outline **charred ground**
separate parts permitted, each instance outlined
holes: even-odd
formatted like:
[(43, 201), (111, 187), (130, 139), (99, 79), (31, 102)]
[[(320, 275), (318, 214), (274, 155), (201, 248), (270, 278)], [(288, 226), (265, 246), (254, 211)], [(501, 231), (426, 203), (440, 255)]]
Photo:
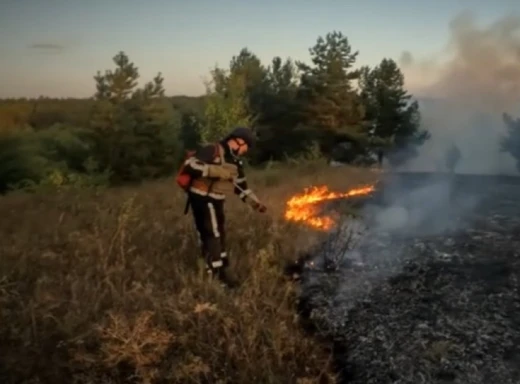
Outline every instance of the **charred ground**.
[[(520, 383), (520, 298), (519, 294), (520, 262), (520, 180), (515, 178), (408, 174), (391, 176), (380, 185), (379, 192), (367, 205), (364, 222), (358, 222), (354, 231), (342, 229), (323, 245), (315, 261), (316, 268), (305, 275), (303, 281), (303, 303), (310, 309), (314, 325), (326, 330), (336, 341), (337, 363), (345, 383)], [(346, 238), (357, 241), (345, 255), (338, 255), (338, 249), (345, 247)], [(342, 265), (335, 271), (325, 273), (322, 269), (324, 259), (329, 265)]]

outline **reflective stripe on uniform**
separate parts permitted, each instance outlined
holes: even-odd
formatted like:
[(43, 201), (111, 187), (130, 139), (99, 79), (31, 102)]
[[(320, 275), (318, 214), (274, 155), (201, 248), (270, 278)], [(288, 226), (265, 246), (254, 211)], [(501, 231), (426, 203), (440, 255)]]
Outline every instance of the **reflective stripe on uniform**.
[(210, 219), (213, 233), (216, 238), (220, 238), (220, 234), (218, 228), (218, 224), (217, 220), (216, 213), (213, 203), (209, 202), (208, 205), (208, 207), (210, 215)]
[(202, 177), (207, 177), (209, 168), (208, 169), (208, 165), (201, 162), (194, 157), (191, 157), (186, 161), (186, 165), (188, 165), (195, 170), (197, 170), (201, 172), (202, 173)]
[(192, 192), (198, 195), (203, 196), (208, 196), (217, 200), (224, 200), (226, 196), (222, 194), (211, 192), (208, 195), (208, 192), (194, 187), (190, 187), (190, 192)]
[(213, 261), (211, 264), (212, 267), (215, 268), (219, 268), (223, 266), (223, 261), (221, 260), (216, 260), (218, 261)]
[(245, 197), (250, 195), (252, 192), (252, 190), (248, 189), (246, 189), (241, 192), (239, 196), (241, 199)]

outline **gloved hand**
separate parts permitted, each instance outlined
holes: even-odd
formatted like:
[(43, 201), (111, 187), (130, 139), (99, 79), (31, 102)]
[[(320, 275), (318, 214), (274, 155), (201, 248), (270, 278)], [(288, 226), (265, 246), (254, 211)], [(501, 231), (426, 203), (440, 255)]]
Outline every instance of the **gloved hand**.
[(265, 205), (259, 202), (253, 202), (252, 205), (253, 209), (257, 211), (257, 212), (264, 213), (266, 212), (267, 208)]
[(215, 178), (225, 180), (232, 180), (238, 176), (238, 172), (236, 168), (234, 169), (230, 167), (225, 167), (218, 165), (208, 165), (208, 177), (213, 178)]

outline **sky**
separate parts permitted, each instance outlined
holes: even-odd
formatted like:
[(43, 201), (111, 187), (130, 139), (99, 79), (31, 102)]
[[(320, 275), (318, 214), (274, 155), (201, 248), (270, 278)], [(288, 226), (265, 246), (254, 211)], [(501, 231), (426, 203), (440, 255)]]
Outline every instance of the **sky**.
[[(262, 1), (214, 0), (87, 0), (0, 0), (0, 97), (91, 97), (94, 93), (94, 76), (98, 70), (113, 69), (112, 57), (122, 49), (138, 67), (143, 81), (149, 81), (158, 71), (163, 73), (167, 95), (198, 95), (204, 93), (204, 81), (213, 65), (227, 66), (232, 56), (246, 46), (268, 64), (275, 55), (305, 61), (309, 60), (308, 50), (319, 37), (337, 29), (347, 36), (354, 49), (359, 50), (358, 65), (375, 65), (383, 58), (425, 60), (442, 56), (450, 39), (450, 22), (462, 12), (471, 10), (479, 23), (488, 24), (506, 15), (520, 12), (519, 0), (396, 0), (392, 1), (378, 0), (266, 0)], [(420, 73), (409, 68), (410, 73), (409, 86), (419, 88), (424, 80)]]

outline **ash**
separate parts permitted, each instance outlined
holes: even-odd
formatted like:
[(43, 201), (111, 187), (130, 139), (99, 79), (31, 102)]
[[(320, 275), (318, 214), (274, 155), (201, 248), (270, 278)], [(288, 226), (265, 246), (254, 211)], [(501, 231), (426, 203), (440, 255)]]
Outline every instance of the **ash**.
[[(444, 200), (423, 202), (426, 208), (421, 211), (417, 206), (407, 207), (394, 198), (379, 206), (373, 204), (365, 210), (366, 214), (362, 219), (348, 219), (317, 251), (313, 269), (306, 271), (302, 280), (302, 303), (309, 308), (311, 322), (335, 340), (338, 366), (343, 383), (402, 383), (519, 384), (520, 378), (520, 184), (477, 182), (486, 186), (476, 195), (474, 185), (464, 180), (450, 183)], [(390, 226), (380, 216), (396, 210), (406, 210), (408, 217), (414, 216), (413, 226), (403, 227), (405, 220), (399, 225)], [(409, 194), (400, 199), (409, 203), (414, 199)]]

